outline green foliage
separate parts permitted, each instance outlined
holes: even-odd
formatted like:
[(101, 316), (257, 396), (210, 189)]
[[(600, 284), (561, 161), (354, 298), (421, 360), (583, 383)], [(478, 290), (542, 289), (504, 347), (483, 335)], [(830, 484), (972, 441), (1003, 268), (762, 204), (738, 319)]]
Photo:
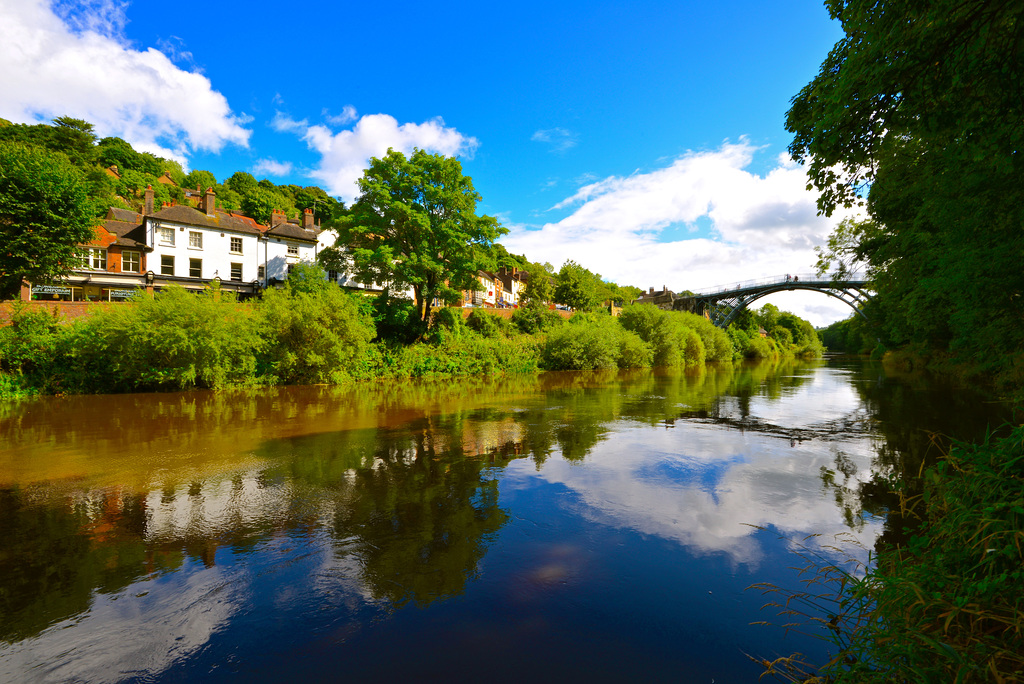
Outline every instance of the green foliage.
[(435, 298), (447, 303), (457, 302), (463, 290), (475, 288), (477, 271), (490, 263), (490, 251), (495, 240), (507, 231), (493, 217), (476, 215), (476, 204), (480, 199), (469, 177), (464, 176), (458, 160), (417, 150), (409, 158), (392, 149), (382, 158), (373, 158), (359, 183), (361, 193), (350, 214), (341, 221), (338, 245), (347, 247), (354, 271), (362, 280), (383, 283), (396, 290), (413, 289), (418, 308), (416, 317), (424, 329), (429, 326), (431, 306)]
[(528, 338), (485, 338), (475, 333), (459, 337), (450, 336), (435, 344), (418, 343), (398, 346), (386, 343), (375, 345), (368, 359), (367, 374), (372, 377), (428, 377), (448, 375), (488, 375), (498, 373), (529, 373), (537, 370), (539, 353), (535, 342)]
[(768, 604), (785, 609), (786, 622), (792, 623), (794, 615), (803, 617), (809, 625), (828, 627), (825, 637), (840, 649), (813, 677), (792, 667), (788, 659), (763, 664), (771, 671), (811, 682), (849, 683), (928, 682), (1018, 682), (1024, 677), (1024, 652), (1020, 647), (1024, 619), (1021, 610), (1024, 581), (1024, 428), (1018, 426), (1005, 438), (956, 447), (946, 459), (924, 473), (924, 492), (913, 497), (900, 496), (904, 518), (918, 520), (906, 543), (880, 550), (873, 566), (864, 573), (827, 562), (819, 556), (811, 559), (806, 569), (810, 578), (806, 592), (788, 595), (769, 585), (761, 585), (767, 592), (784, 594), (785, 602)]
[(337, 288), (336, 284), (327, 282), (327, 272), (319, 265), (306, 262), (300, 262), (293, 265), (285, 282), (287, 289), (290, 295), (307, 294), (318, 294), (329, 288)]
[[(256, 356), (263, 347), (250, 309), (237, 306), (229, 295), (212, 290), (196, 295), (177, 287), (170, 287), (151, 298), (139, 296), (131, 306), (110, 307), (75, 324), (77, 342), (81, 347), (70, 352), (85, 361), (104, 363), (110, 385), (117, 390), (216, 388), (255, 382)], [(101, 386), (94, 389), (109, 391), (108, 387)]]
[(951, 353), (985, 373), (1010, 379), (1021, 365), (1024, 346), (1024, 270), (1019, 267), (1024, 249), (1024, 164), (1019, 151), (1024, 147), (1024, 102), (1012, 76), (1024, 70), (1024, 52), (1019, 48), (1024, 11), (1019, 3), (941, 0), (927, 3), (876, 3), (865, 0), (829, 0), (828, 11), (842, 22), (846, 35), (829, 55), (817, 77), (794, 98), (786, 127), (795, 134), (790, 150), (795, 159), (808, 161), (810, 178), (820, 193), (819, 206), (824, 213), (866, 199), (870, 220), (842, 224), (819, 259), (819, 269), (863, 262), (872, 276), (876, 297), (878, 334), (889, 345), (920, 343)]
[(418, 318), (416, 305), (413, 301), (402, 295), (396, 295), (387, 290), (373, 299), (372, 312), (372, 317), (375, 324), (378, 340), (402, 344), (409, 344), (418, 339), (427, 331), (426, 326)]
[(236, 171), (225, 183), (229, 188), (243, 197), (257, 188), (257, 180), (250, 174), (244, 171)]
[(511, 323), (523, 334), (534, 334), (547, 331), (565, 323), (565, 319), (556, 311), (549, 309), (545, 304), (529, 302), (512, 312)]
[(576, 314), (568, 324), (555, 329), (546, 337), (541, 354), (541, 366), (547, 370), (589, 370), (645, 367), (650, 365), (652, 357), (650, 349), (637, 334), (620, 326), (617, 320), (605, 314)]
[(624, 328), (634, 332), (651, 347), (654, 365), (672, 367), (701, 364), (707, 361), (730, 361), (733, 357), (733, 344), (729, 336), (701, 316), (683, 312), (669, 312), (647, 304), (633, 304), (624, 307), (618, 319)]
[(599, 306), (602, 302), (603, 284), (599, 276), (571, 260), (567, 260), (557, 274), (553, 298), (555, 302), (566, 305), (577, 311), (589, 311)]
[(478, 309), (474, 309), (467, 318), (466, 322), (466, 326), (484, 337), (493, 338), (505, 336), (508, 331), (509, 325), (506, 320), (496, 315), (487, 313)]
[(525, 269), (527, 274), (524, 288), (520, 294), (520, 306), (526, 306), (545, 307), (553, 298), (553, 288), (550, 274), (543, 264), (531, 263)]
[(34, 281), (59, 278), (70, 272), (80, 245), (93, 239), (93, 210), (82, 174), (64, 155), (13, 143), (0, 143), (0, 245), (0, 297), (9, 298), (17, 293), (23, 279)]
[(12, 307), (10, 324), (0, 327), (0, 372), (23, 379), (29, 385), (41, 385), (40, 370), (46, 368), (54, 352), (61, 327), (56, 313), (18, 301)]
[(243, 197), (240, 206), (242, 212), (259, 223), (266, 225), (269, 224), (273, 210), (277, 208), (274, 194), (258, 186)]
[(201, 192), (205, 192), (209, 188), (215, 187), (217, 183), (216, 179), (212, 172), (200, 169), (196, 169), (187, 174), (183, 180), (185, 187), (192, 188), (198, 188)]
[[(331, 383), (338, 384), (349, 380), (354, 372), (359, 374), (358, 365), (362, 360), (375, 333), (369, 313), (360, 305), (360, 295), (349, 294), (320, 277), (310, 268), (311, 278), (300, 284), (282, 291), (272, 289), (265, 292), (257, 312), (259, 326), (263, 339), (262, 352), (259, 356), (261, 374), (265, 374), (280, 383), (295, 384)], [(291, 285), (295, 270), (288, 279)]]

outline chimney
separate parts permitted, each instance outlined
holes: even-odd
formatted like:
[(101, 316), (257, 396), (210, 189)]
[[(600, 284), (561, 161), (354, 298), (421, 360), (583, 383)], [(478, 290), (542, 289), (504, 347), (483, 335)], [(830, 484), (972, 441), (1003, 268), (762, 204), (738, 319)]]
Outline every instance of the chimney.
[(649, 288), (649, 294), (652, 295), (654, 294), (654, 290), (653, 286)]
[(286, 222), (286, 216), (284, 212), (276, 209), (272, 210), (270, 224), (271, 228), (275, 227)]
[(207, 216), (213, 216), (215, 209), (215, 194), (210, 186), (206, 191), (202, 198), (200, 208)]
[(143, 214), (147, 216), (154, 214), (154, 193), (152, 185), (147, 185), (144, 195), (144, 207)]
[(314, 215), (312, 209), (307, 208), (304, 211), (302, 219), (302, 228), (309, 230), (314, 228)]

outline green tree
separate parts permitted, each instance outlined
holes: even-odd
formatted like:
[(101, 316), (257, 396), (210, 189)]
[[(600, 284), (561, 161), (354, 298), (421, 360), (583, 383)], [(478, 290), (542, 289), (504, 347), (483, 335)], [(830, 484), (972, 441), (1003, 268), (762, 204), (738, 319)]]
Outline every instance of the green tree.
[(243, 197), (241, 203), (241, 208), (244, 213), (259, 223), (268, 224), (270, 220), (272, 211), (276, 208), (275, 197), (273, 193), (261, 187), (257, 187)]
[(571, 260), (567, 260), (563, 265), (556, 276), (553, 296), (555, 302), (563, 304), (580, 311), (587, 311), (597, 306), (601, 303), (600, 297), (602, 284), (600, 278), (582, 266)]
[(846, 35), (830, 53), (816, 78), (794, 98), (785, 123), (795, 137), (789, 149), (795, 159), (807, 162), (810, 179), (820, 192), (819, 207), (824, 214), (865, 200), (871, 223), (841, 226), (825, 257), (851, 255), (864, 262), (872, 274), (885, 335), (895, 344), (920, 340), (996, 372), (1024, 368), (1020, 352), (1024, 345), (1024, 270), (1019, 267), (1024, 250), (1024, 126), (1024, 84), (1016, 76), (1024, 71), (1021, 37), (1024, 26), (1024, 5), (1006, 0), (936, 0), (926, 3), (879, 3), (868, 0), (827, 0), (830, 14), (841, 22)]
[(520, 295), (520, 300), (523, 305), (546, 305), (553, 298), (553, 286), (550, 274), (543, 264), (536, 263), (530, 263), (526, 268), (527, 273), (525, 286)]
[(384, 158), (373, 158), (359, 183), (361, 193), (348, 216), (341, 221), (338, 244), (348, 248), (348, 256), (358, 277), (366, 281), (386, 283), (389, 289), (399, 291), (411, 287), (415, 295), (419, 325), (425, 330), (429, 325), (431, 303), (436, 298), (453, 303), (461, 298), (461, 291), (475, 287), (477, 270), (490, 266), (490, 251), (496, 239), (507, 232), (493, 217), (476, 215), (476, 204), (480, 199), (469, 177), (465, 176), (457, 159), (416, 149), (409, 158), (390, 148)]
[(64, 155), (10, 143), (0, 143), (0, 246), (0, 296), (9, 297), (16, 295), (23, 280), (56, 279), (68, 274), (75, 262), (79, 246), (93, 239), (93, 207), (87, 193), (83, 177)]
[(244, 171), (238, 171), (231, 176), (226, 183), (229, 187), (243, 197), (253, 190), (257, 187), (257, 181), (252, 175)]
[(191, 188), (198, 187), (202, 191), (218, 185), (214, 174), (208, 171), (198, 169), (192, 171), (184, 177), (184, 186)]

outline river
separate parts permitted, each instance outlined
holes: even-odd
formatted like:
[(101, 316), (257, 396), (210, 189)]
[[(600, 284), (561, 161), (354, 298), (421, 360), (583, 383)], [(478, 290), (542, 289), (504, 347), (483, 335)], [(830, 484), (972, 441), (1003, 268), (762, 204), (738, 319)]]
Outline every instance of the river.
[(865, 560), (880, 534), (896, 534), (878, 480), (915, 471), (938, 451), (932, 433), (972, 439), (1009, 418), (999, 403), (919, 377), (890, 377), (877, 365), (856, 359), (699, 369), (691, 372), (548, 373), (532, 376), (235, 391), (49, 398), (0, 405), (0, 682), (226, 681), (497, 682), (756, 682), (762, 668), (752, 660), (802, 652), (813, 662), (827, 657), (827, 642), (755, 621), (783, 622), (761, 607), (769, 598), (747, 587), (759, 581), (796, 589), (799, 546), (824, 557)]

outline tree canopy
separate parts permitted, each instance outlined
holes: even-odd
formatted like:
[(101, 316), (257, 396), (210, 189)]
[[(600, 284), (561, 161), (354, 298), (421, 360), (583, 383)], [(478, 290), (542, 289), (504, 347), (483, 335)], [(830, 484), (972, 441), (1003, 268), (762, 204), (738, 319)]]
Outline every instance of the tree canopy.
[(1024, 342), (1024, 272), (1021, 265), (1024, 254), (1024, 95), (1023, 4), (1010, 0), (932, 0), (928, 2), (876, 2), (872, 0), (827, 0), (826, 6), (846, 31), (813, 81), (800, 91), (787, 115), (787, 128), (795, 134), (789, 152), (807, 165), (811, 182), (820, 191), (819, 208), (825, 214), (863, 201), (871, 219), (841, 226), (819, 263), (819, 268), (852, 257), (869, 265), (877, 293), (878, 321), (890, 343), (923, 342), (993, 368), (1016, 358), (1018, 367)]
[(431, 304), (435, 298), (452, 304), (460, 299), (462, 290), (475, 288), (477, 271), (491, 266), (492, 245), (499, 236), (507, 232), (494, 217), (476, 215), (476, 204), (480, 199), (469, 177), (465, 176), (457, 159), (416, 149), (409, 158), (390, 148), (383, 158), (371, 158), (369, 167), (359, 181), (360, 195), (340, 225), (338, 247), (345, 247), (357, 278), (365, 282), (384, 283), (389, 289), (399, 291), (411, 287), (415, 293), (419, 322), (425, 329), (429, 324)]
[(15, 143), (0, 142), (0, 245), (0, 295), (10, 297), (17, 293), (23, 279), (33, 280), (58, 278), (69, 273), (74, 263), (79, 245), (91, 241), (93, 237), (92, 205), (81, 173), (64, 155)]

